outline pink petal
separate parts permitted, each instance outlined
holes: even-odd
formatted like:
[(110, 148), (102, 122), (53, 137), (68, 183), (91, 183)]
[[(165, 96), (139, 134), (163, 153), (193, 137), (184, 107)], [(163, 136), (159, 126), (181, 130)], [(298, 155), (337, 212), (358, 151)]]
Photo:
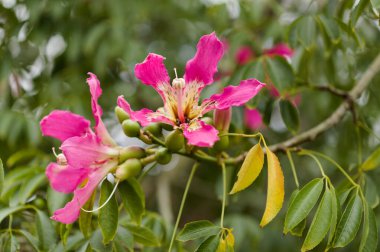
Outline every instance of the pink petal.
[(110, 159), (118, 156), (119, 152), (117, 149), (109, 147), (103, 144), (99, 138), (93, 134), (88, 134), (82, 137), (74, 137), (70, 138), (63, 142), (60, 148), (65, 156), (67, 160), (68, 164), (74, 167), (85, 167), (96, 166), (105, 162)]
[(205, 108), (203, 112), (204, 113), (214, 109), (226, 109), (232, 106), (239, 106), (247, 102), (257, 94), (265, 85), (265, 84), (255, 79), (249, 79), (241, 81), (239, 86), (228, 86), (223, 89), (222, 93), (212, 95), (209, 99), (205, 99), (201, 105)]
[(103, 121), (102, 121), (101, 117), (103, 113), (101, 106), (97, 103), (99, 98), (102, 94), (102, 90), (100, 86), (100, 83), (96, 75), (90, 72), (87, 74), (91, 77), (87, 78), (87, 82), (89, 86), (91, 95), (91, 105), (93, 114), (95, 121), (95, 131), (97, 135), (101, 138), (104, 143), (112, 145), (115, 145), (114, 141), (113, 141), (104, 125)]
[(86, 134), (90, 129), (90, 122), (83, 117), (79, 115), (66, 111), (58, 110), (54, 110), (48, 115), (43, 118), (40, 123), (41, 130), (43, 135), (53, 137), (58, 139), (62, 141), (66, 140), (68, 138), (75, 136), (80, 136)]
[(217, 70), (217, 66), (219, 61), (222, 57), (224, 52), (224, 48), (223, 44), (216, 36), (214, 32), (210, 34), (202, 36), (199, 41), (197, 47), (197, 51), (195, 55), (192, 59), (188, 61), (186, 65), (185, 78), (186, 83), (193, 81), (201, 82), (206, 85), (212, 83), (214, 74)]
[(280, 93), (276, 87), (272, 84), (266, 86), (269, 91), (269, 93), (273, 98), (277, 98), (281, 96)]
[(67, 165), (60, 165), (56, 163), (50, 163), (46, 170), (46, 174), (50, 182), (52, 188), (57, 191), (65, 193), (69, 193), (73, 192), (84, 179), (88, 175), (89, 169), (81, 168), (75, 168), (71, 166)]
[(204, 122), (200, 120), (195, 122), (194, 122), (190, 125), (185, 125), (184, 129), (183, 130), (184, 135), (187, 140), (189, 145), (192, 145), (202, 147), (211, 147), (213, 146), (215, 142), (219, 140), (218, 132), (213, 126), (209, 125)]
[(253, 109), (245, 108), (244, 113), (244, 121), (246, 126), (250, 129), (254, 131), (262, 127), (263, 125), (263, 121), (262, 117), (260, 113), (257, 109)]
[(254, 56), (254, 54), (252, 50), (249, 46), (244, 46), (239, 48), (235, 55), (235, 60), (239, 65), (243, 65), (249, 62)]
[(136, 77), (144, 83), (144, 84), (149, 85), (155, 88), (161, 83), (168, 83), (170, 82), (170, 78), (163, 62), (165, 58), (162, 56), (157, 54), (151, 53), (149, 53), (145, 60), (141, 63), (135, 65), (135, 73)]
[(154, 122), (166, 123), (167, 124), (173, 125), (173, 122), (168, 118), (159, 112), (154, 112), (151, 110), (145, 108), (141, 110), (137, 111), (133, 111), (131, 108), (129, 103), (125, 100), (123, 96), (119, 96), (117, 102), (118, 106), (122, 108), (125, 112), (129, 114), (131, 120), (139, 122), (143, 127), (148, 125)]
[(264, 54), (270, 56), (280, 56), (288, 59), (292, 57), (294, 52), (293, 51), (292, 49), (285, 44), (284, 43), (280, 43), (269, 49), (264, 50)]
[(70, 224), (76, 221), (79, 217), (81, 208), (88, 200), (91, 196), (93, 192), (101, 181), (107, 174), (109, 172), (109, 168), (104, 167), (100, 167), (92, 172), (88, 177), (88, 181), (84, 187), (75, 190), (73, 199), (69, 202), (62, 208), (55, 211), (53, 216), (50, 218), (56, 221), (66, 224)]

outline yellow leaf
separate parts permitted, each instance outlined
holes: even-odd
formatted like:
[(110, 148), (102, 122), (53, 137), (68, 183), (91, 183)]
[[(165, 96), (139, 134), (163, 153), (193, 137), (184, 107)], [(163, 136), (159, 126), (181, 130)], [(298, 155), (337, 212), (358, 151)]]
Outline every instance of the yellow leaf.
[(252, 184), (256, 178), (257, 178), (261, 171), (263, 166), (264, 160), (264, 154), (260, 144), (257, 144), (251, 148), (248, 153), (237, 175), (239, 177), (238, 178), (233, 187), (230, 193), (231, 194), (233, 194), (242, 190), (243, 190)]
[(284, 178), (282, 170), (278, 159), (276, 155), (267, 148), (266, 149), (267, 160), (268, 166), (268, 180), (267, 199), (266, 206), (260, 225), (262, 227), (268, 224), (278, 213), (281, 209), (283, 204), (284, 198)]
[(234, 251), (234, 247), (235, 239), (232, 233), (232, 229), (224, 229), (223, 232), (222, 236), (219, 241), (219, 246), (218, 244), (217, 252), (232, 252)]
[(235, 240), (234, 236), (232, 232), (232, 229), (228, 229), (228, 233), (225, 240), (226, 240), (227, 246), (230, 247), (234, 247)]

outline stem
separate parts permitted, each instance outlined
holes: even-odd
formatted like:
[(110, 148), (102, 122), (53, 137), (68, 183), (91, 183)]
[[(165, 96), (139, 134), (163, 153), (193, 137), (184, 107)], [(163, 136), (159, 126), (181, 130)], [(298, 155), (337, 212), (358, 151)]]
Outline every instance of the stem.
[(223, 228), (224, 226), (224, 217), (226, 201), (226, 192), (227, 188), (226, 175), (226, 167), (224, 162), (221, 162), (222, 173), (223, 179), (223, 188), (222, 205), (221, 218), (220, 223), (220, 227)]
[(362, 146), (361, 135), (359, 126), (356, 126), (355, 129), (357, 137), (358, 151), (358, 163), (361, 164), (362, 162)]
[(291, 168), (297, 188), (299, 188), (299, 183), (295, 167), (292, 157), (291, 152), (288, 150), (286, 150), (286, 152)]
[(320, 170), (323, 177), (327, 177), (324, 172), (323, 168), (320, 162), (316, 156), (311, 153), (308, 152), (310, 151), (305, 150), (301, 150), (303, 151), (299, 152), (299, 155), (306, 155), (312, 158), (317, 164)]
[(256, 137), (260, 136), (258, 137), (262, 137), (262, 134), (261, 133), (251, 134), (235, 133), (224, 133), (219, 135), (221, 136), (219, 137), (226, 136), (233, 136), (246, 137), (251, 138)]
[(187, 195), (194, 175), (196, 171), (199, 166), (199, 164), (197, 161), (193, 166), (187, 182), (184, 193), (182, 199), (179, 211), (177, 217), (170, 243), (168, 251), (171, 252), (174, 242), (176, 234), (183, 210)]
[(309, 150), (307, 151), (321, 157), (330, 162), (339, 169), (341, 173), (345, 176), (350, 183), (357, 187), (359, 186), (356, 182), (352, 180), (351, 176), (334, 160), (328, 156), (318, 152)]

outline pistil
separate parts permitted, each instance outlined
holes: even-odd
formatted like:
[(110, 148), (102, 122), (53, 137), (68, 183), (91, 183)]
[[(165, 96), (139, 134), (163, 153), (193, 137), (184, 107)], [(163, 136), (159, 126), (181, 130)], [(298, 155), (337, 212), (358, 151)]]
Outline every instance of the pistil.
[(183, 90), (185, 86), (185, 80), (182, 78), (178, 78), (176, 70), (176, 68), (174, 68), (176, 78), (173, 80), (172, 85), (175, 90), (176, 94), (177, 111), (178, 119), (179, 119), (181, 123), (185, 123), (185, 118), (183, 106)]

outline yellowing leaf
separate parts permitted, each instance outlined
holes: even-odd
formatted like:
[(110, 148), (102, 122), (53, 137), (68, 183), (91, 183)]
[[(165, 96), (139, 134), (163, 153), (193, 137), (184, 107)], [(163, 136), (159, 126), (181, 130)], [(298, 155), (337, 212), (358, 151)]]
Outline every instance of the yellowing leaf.
[(252, 184), (256, 178), (257, 178), (261, 171), (263, 166), (264, 160), (264, 154), (260, 144), (257, 144), (251, 148), (248, 153), (243, 163), (241, 168), (237, 174), (238, 178), (233, 187), (230, 193), (231, 194), (233, 194), (242, 190), (243, 190)]
[(267, 199), (266, 206), (260, 225), (262, 227), (268, 224), (278, 213), (281, 209), (283, 204), (284, 198), (284, 178), (282, 170), (278, 159), (276, 155), (267, 148), (266, 149), (267, 160), (268, 166), (268, 180)]
[(232, 229), (224, 229), (222, 236), (219, 241), (219, 243), (218, 248), (216, 252), (232, 252), (234, 251), (234, 247), (235, 239), (232, 233)]
[(225, 240), (226, 240), (227, 246), (230, 247), (234, 247), (235, 241), (234, 234), (233, 236), (232, 229), (228, 229), (228, 233)]

